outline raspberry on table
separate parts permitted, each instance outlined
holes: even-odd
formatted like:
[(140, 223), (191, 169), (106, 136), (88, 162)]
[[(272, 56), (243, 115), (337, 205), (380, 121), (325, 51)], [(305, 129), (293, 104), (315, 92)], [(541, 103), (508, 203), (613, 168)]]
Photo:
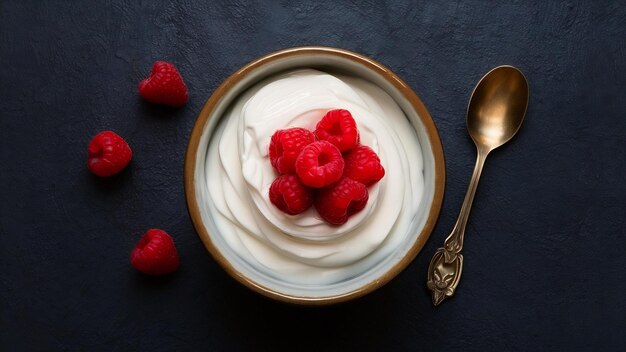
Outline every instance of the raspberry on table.
[(338, 181), (342, 175), (344, 167), (344, 160), (338, 148), (332, 144), (326, 141), (316, 141), (306, 146), (299, 155), (296, 161), (296, 172), (303, 184), (310, 187), (319, 188), (327, 186)]
[(140, 95), (145, 99), (153, 103), (162, 104), (174, 107), (179, 107), (185, 105), (188, 100), (188, 90), (179, 72), (173, 64), (162, 61), (156, 61), (153, 65), (152, 70), (149, 77), (140, 82), (139, 87)]
[(369, 146), (359, 145), (344, 156), (345, 165), (344, 170), (344, 177), (348, 177), (354, 180), (369, 186), (377, 182), (386, 174), (378, 156)]
[(132, 151), (130, 147), (122, 137), (111, 131), (104, 131), (99, 133), (92, 139), (88, 145), (88, 157), (87, 166), (90, 171), (96, 175), (102, 177), (111, 176), (120, 172), (128, 165), (132, 157)]
[(338, 147), (341, 152), (344, 152), (350, 150), (358, 145), (360, 138), (356, 123), (350, 112), (344, 109), (329, 110), (316, 125), (315, 134), (318, 139), (327, 141)]
[(269, 147), (269, 154), (271, 165), (281, 174), (293, 173), (295, 170), (295, 163), (298, 156), (304, 147), (316, 140), (312, 132), (303, 128), (289, 128), (291, 129), (278, 130), (272, 135)]
[(332, 186), (318, 190), (315, 203), (315, 207), (322, 219), (331, 224), (336, 225), (341, 225), (348, 221), (349, 217), (363, 209), (367, 203), (369, 196), (366, 186), (363, 184), (346, 177), (343, 177), (339, 182)]
[(298, 177), (292, 174), (288, 174), (286, 175), (282, 175), (275, 179), (271, 185), (269, 191), (269, 197), (271, 202), (282, 211), (288, 214), (293, 215), (299, 214), (307, 210), (312, 205), (314, 197), (313, 190), (310, 188), (302, 184)]
[(164, 231), (160, 229), (149, 229), (143, 237), (139, 241), (131, 253), (130, 260), (133, 267), (143, 273), (150, 275), (163, 275), (171, 273), (177, 270), (179, 266), (179, 257), (172, 237)]

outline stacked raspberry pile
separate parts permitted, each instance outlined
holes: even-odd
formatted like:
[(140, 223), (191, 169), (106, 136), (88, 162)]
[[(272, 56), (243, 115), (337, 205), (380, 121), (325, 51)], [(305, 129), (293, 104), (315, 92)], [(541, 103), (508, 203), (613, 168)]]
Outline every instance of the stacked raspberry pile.
[(363, 209), (368, 201), (368, 187), (376, 183), (384, 176), (385, 172), (378, 156), (371, 148), (360, 144), (359, 132), (355, 121), (350, 112), (342, 109), (328, 111), (317, 124), (314, 132), (301, 128), (293, 128), (276, 131), (271, 138), (269, 149), (269, 155), (272, 166), (279, 174), (270, 187), (269, 194), (270, 201), (283, 212), (292, 215), (301, 214), (313, 205), (322, 219), (333, 225), (345, 224), (349, 217)]

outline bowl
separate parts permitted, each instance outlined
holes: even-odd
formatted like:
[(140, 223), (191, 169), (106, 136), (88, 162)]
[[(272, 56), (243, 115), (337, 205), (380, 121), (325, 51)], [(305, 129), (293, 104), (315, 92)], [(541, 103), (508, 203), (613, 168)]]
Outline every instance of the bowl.
[[(362, 296), (384, 285), (409, 265), (425, 244), (437, 220), (443, 200), (445, 180), (444, 157), (438, 132), (429, 113), (419, 98), (410, 87), (389, 69), (368, 57), (345, 50), (327, 47), (301, 47), (287, 49), (272, 53), (250, 62), (226, 79), (213, 93), (200, 112), (193, 128), (186, 152), (184, 172), (185, 193), (190, 217), (199, 236), (210, 254), (233, 278), (254, 291), (272, 299), (290, 303), (309, 305), (320, 305), (342, 302)], [(384, 90), (396, 103), (414, 128), (422, 154), (424, 189), (418, 210), (413, 216), (410, 229), (402, 236), (402, 241), (384, 260), (346, 280), (326, 285), (310, 285), (279, 281), (243, 259), (228, 245), (214, 221), (210, 207), (212, 201), (203, 185), (208, 182), (205, 165), (210, 140), (224, 114), (242, 93), (261, 80), (287, 71), (310, 68), (326, 72), (339, 73), (364, 79)]]

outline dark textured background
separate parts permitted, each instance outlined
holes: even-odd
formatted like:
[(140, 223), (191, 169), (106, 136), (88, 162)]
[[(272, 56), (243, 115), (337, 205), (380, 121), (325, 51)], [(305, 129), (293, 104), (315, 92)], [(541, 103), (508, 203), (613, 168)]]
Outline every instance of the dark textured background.
[[(1, 1), (0, 16), (0, 350), (7, 351), (324, 350), (455, 351), (518, 350), (626, 351), (626, 189), (624, 185), (626, 169), (626, 2), (509, 2), (497, 5), (490, 2), (450, 2), (410, 3), (369, 1), (298, 3), (291, 1), (215, 1), (169, 4), (165, 1), (89, 2)], [(309, 309), (279, 304), (255, 295), (229, 277), (209, 256), (195, 233), (186, 210), (182, 179), (185, 145), (199, 109), (222, 80), (248, 61), (277, 49), (303, 45), (327, 45), (353, 50), (375, 58), (394, 70), (416, 90), (433, 116), (443, 142), (448, 177), (444, 207), (432, 237), (414, 263), (388, 285), (363, 299), (337, 306)], [(466, 267), (457, 296), (434, 309), (424, 285), (428, 261), (454, 224), (476, 155), (464, 125), (465, 108), (472, 87), (487, 70), (502, 63), (520, 66), (530, 81), (531, 99), (525, 123), (517, 138), (489, 158), (470, 219), (465, 251)], [(149, 227), (163, 227), (175, 237), (181, 257), (181, 270), (171, 278), (155, 279), (140, 276), (129, 266), (128, 255), (142, 233)], [(142, 102), (136, 88), (156, 59), (171, 61), (179, 67), (190, 89), (190, 103), (180, 110), (169, 110)], [(111, 128), (127, 138), (135, 153), (131, 167), (113, 179), (97, 179), (85, 170), (86, 146), (93, 134)]]

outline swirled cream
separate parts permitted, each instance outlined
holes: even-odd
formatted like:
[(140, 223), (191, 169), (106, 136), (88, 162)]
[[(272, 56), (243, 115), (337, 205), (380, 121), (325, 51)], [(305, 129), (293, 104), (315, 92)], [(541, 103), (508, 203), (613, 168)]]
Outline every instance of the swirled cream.
[[(226, 113), (210, 141), (206, 163), (206, 184), (214, 210), (212, 216), (223, 238), (239, 257), (266, 274), (280, 280), (301, 284), (331, 284), (357, 275), (384, 259), (406, 235), (421, 201), (424, 189), (422, 155), (415, 131), (400, 108), (390, 96), (379, 87), (363, 79), (306, 69), (275, 76), (258, 83), (240, 96)], [(370, 147), (377, 152), (386, 171), (385, 177), (369, 189), (369, 200), (365, 209), (351, 217), (348, 222), (340, 226), (332, 226), (321, 220), (314, 208), (295, 216), (284, 214), (269, 201), (268, 193), (271, 183), (277, 176), (269, 161), (268, 147), (271, 136), (278, 129), (301, 127), (313, 130), (317, 122), (329, 110), (338, 108), (349, 110), (355, 119), (361, 135), (361, 143)]]

